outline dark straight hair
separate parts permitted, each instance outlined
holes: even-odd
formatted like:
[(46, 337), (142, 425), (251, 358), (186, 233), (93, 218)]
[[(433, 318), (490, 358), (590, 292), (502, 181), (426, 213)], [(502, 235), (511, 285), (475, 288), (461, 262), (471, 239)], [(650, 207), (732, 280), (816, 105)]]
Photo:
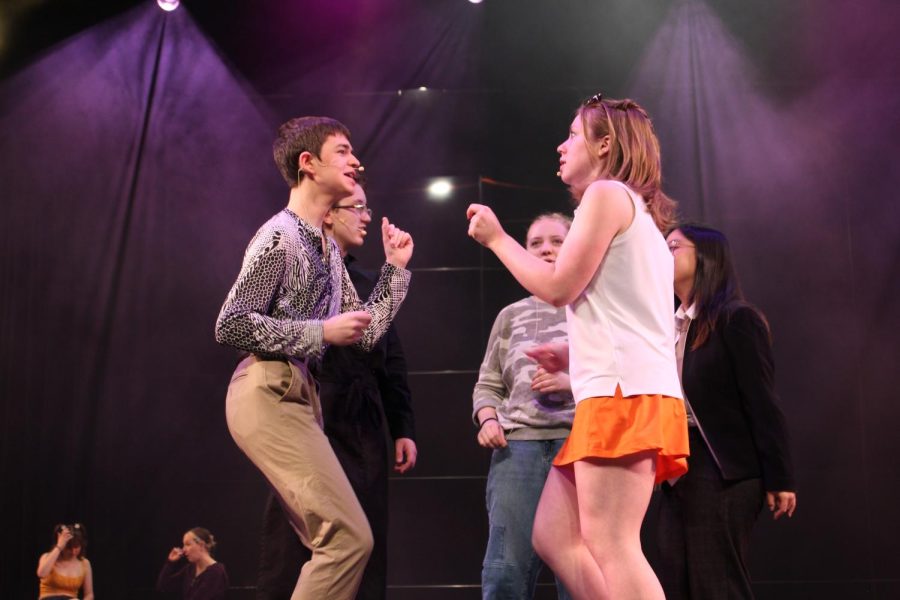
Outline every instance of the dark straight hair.
[(745, 300), (733, 262), (729, 243), (724, 234), (716, 229), (693, 223), (685, 223), (671, 229), (681, 232), (694, 246), (696, 261), (695, 273), (689, 302), (694, 308), (697, 330), (692, 349), (696, 349), (703, 345), (715, 330), (717, 324), (723, 317), (727, 319), (737, 308), (746, 307), (754, 311), (769, 332), (769, 325), (763, 313)]

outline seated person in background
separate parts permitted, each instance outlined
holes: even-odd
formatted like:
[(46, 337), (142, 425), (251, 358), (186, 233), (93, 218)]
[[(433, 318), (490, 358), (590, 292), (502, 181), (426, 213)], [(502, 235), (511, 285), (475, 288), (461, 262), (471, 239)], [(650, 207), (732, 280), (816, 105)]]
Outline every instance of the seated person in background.
[(85, 531), (81, 524), (57, 525), (54, 529), (54, 547), (40, 557), (37, 569), (37, 575), (40, 579), (39, 600), (57, 600), (78, 598), (80, 589), (84, 591), (84, 600), (94, 600), (91, 564), (84, 555), (87, 543)]
[[(216, 544), (214, 536), (205, 528), (195, 527), (184, 534), (182, 547), (172, 548), (157, 580), (157, 590), (165, 592), (175, 592), (180, 591), (184, 600), (220, 600), (224, 598), (229, 585), (227, 573), (223, 564), (216, 561), (211, 554)], [(183, 557), (187, 562), (181, 563)]]

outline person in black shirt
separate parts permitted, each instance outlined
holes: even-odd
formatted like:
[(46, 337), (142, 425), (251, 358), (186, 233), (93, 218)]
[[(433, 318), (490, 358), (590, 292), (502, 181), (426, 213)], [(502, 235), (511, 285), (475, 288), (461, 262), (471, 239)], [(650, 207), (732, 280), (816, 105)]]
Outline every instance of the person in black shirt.
[(183, 600), (223, 600), (229, 585), (227, 573), (223, 564), (216, 561), (212, 556), (216, 543), (214, 536), (205, 528), (196, 527), (184, 533), (182, 546), (172, 548), (162, 568), (157, 581), (157, 590), (164, 592), (180, 592)]

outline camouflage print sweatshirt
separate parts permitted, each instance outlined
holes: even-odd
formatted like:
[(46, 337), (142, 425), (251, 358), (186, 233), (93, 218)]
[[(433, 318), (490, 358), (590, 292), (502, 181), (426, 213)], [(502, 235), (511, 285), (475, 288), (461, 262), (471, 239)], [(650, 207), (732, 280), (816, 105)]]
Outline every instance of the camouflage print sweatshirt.
[(536, 364), (524, 354), (525, 350), (539, 344), (568, 341), (565, 309), (555, 307), (532, 296), (505, 307), (498, 315), (493, 326), (473, 394), (473, 419), (477, 423), (477, 413), (481, 408), (494, 407), (509, 440), (540, 440), (564, 438), (568, 435), (574, 415), (575, 405), (570, 391), (541, 394), (531, 390), (531, 382), (537, 368)]

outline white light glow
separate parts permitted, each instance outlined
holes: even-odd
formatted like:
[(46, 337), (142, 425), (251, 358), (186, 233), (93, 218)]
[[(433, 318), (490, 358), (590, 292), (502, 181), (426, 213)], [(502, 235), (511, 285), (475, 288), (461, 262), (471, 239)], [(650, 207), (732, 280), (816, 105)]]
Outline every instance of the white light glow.
[(180, 4), (180, 0), (157, 0), (157, 4), (164, 10), (168, 12), (173, 11), (178, 8)]
[(428, 196), (433, 199), (438, 200), (442, 200), (447, 198), (453, 193), (453, 186), (449, 180), (445, 179), (436, 179), (427, 187)]
[(482, 0), (469, 0), (469, 2), (474, 4), (478, 4), (482, 2)]

